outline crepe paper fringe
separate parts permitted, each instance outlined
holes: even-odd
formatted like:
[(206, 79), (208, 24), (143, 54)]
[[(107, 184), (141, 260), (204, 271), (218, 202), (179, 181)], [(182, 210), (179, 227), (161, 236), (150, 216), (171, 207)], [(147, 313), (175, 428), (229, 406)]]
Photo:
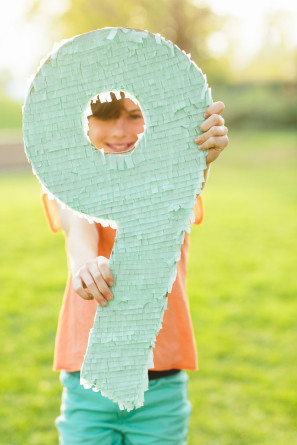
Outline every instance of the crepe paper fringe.
[[(185, 52), (158, 34), (122, 28), (105, 28), (74, 37), (56, 46), (53, 51), (42, 63), (28, 88), (23, 114), (25, 150), (34, 172), (43, 186), (54, 197), (81, 216), (118, 227), (117, 234), (110, 261), (110, 268), (115, 279), (113, 290), (114, 298), (106, 308), (98, 307), (81, 372), (81, 385), (101, 391), (103, 395), (117, 402), (121, 409), (131, 410), (143, 405), (144, 393), (148, 388), (147, 370), (153, 367), (153, 349), (167, 303), (167, 296), (176, 278), (176, 266), (186, 231), (190, 232), (196, 195), (201, 192), (207, 152), (199, 151), (194, 140), (204, 119), (205, 108), (212, 103), (205, 76)], [(95, 150), (86, 135), (87, 121), (90, 100), (100, 93), (103, 100), (109, 100), (109, 91), (123, 91), (139, 103), (146, 123), (145, 131), (132, 152), (114, 155)]]

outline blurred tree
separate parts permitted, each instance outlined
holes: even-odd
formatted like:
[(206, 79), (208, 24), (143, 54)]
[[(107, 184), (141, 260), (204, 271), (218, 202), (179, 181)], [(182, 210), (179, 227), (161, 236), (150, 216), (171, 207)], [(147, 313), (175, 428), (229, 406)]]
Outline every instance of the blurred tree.
[[(159, 33), (176, 44), (182, 49), (191, 54), (193, 59), (207, 75), (210, 83), (224, 79), (227, 73), (227, 65), (223, 59), (217, 61), (210, 57), (207, 47), (207, 40), (211, 33), (218, 31), (222, 28), (222, 18), (217, 16), (209, 7), (198, 1), (190, 0), (113, 0), (113, 3), (108, 0), (64, 0), (65, 5), (60, 14), (52, 18), (52, 26), (59, 34), (60, 39), (67, 38), (100, 28), (117, 26), (144, 29), (154, 33)], [(30, 17), (46, 12), (46, 4), (49, 0), (35, 0), (30, 12)]]
[(267, 14), (265, 19), (264, 26), (265, 33), (259, 50), (254, 56), (242, 72), (240, 70), (235, 74), (240, 82), (244, 81), (255, 82), (288, 82), (296, 84), (297, 78), (297, 50), (295, 32), (296, 32), (295, 17), (288, 11), (280, 10), (282, 11), (274, 11)]

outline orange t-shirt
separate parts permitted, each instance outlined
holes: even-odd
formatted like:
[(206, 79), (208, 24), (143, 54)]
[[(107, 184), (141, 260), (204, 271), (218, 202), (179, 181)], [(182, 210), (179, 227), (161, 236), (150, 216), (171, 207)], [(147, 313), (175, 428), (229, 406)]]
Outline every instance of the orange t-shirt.
[[(181, 250), (181, 258), (177, 264), (177, 276), (171, 292), (168, 296), (167, 308), (165, 311), (161, 329), (157, 337), (153, 352), (154, 370), (183, 369), (193, 370), (197, 369), (197, 358), (196, 349), (186, 292), (186, 267), (188, 254), (189, 236), (186, 232), (185, 237)], [(96, 300), (85, 300), (78, 296), (71, 285), (71, 275), (69, 274), (59, 320), (56, 338), (54, 365), (54, 370), (77, 371), (81, 369), (88, 342), (89, 332), (93, 325), (97, 304)], [(115, 240), (116, 230), (109, 227), (104, 227), (96, 223), (99, 237), (98, 254), (109, 258)], [(55, 201), (49, 199), (45, 193), (43, 200), (45, 211), (52, 231), (57, 232), (61, 227)], [(195, 224), (201, 224), (204, 214), (202, 198), (198, 195), (195, 207)]]

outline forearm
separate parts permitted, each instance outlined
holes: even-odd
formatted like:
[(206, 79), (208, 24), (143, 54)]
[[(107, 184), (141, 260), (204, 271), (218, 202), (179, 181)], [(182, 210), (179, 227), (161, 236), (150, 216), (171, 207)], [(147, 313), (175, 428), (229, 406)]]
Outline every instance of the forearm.
[(59, 216), (61, 225), (65, 234), (66, 240), (66, 250), (70, 268), (74, 275), (82, 265), (97, 257), (98, 253), (98, 243), (99, 239), (98, 232), (94, 223), (90, 223), (86, 220), (74, 214), (73, 212), (58, 205)]
[(83, 221), (76, 224), (72, 225), (67, 233), (65, 231), (66, 237), (66, 248), (70, 269), (71, 267), (72, 274), (76, 273), (82, 265), (97, 257), (98, 253), (98, 233), (95, 224), (89, 224), (88, 221)]

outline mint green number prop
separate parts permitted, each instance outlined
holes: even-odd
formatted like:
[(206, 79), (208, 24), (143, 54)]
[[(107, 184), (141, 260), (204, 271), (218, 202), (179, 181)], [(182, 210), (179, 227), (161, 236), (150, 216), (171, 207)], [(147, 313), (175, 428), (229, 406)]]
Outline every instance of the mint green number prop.
[[(110, 261), (110, 267), (115, 280), (113, 290), (114, 298), (106, 308), (98, 307), (81, 373), (81, 383), (86, 387), (92, 387), (118, 403), (121, 409), (130, 410), (143, 404), (144, 391), (148, 388), (147, 370), (153, 367), (153, 347), (160, 328), (167, 301), (166, 297), (176, 279), (176, 268), (185, 231), (189, 232), (196, 196), (200, 193), (206, 161), (206, 153), (198, 150), (194, 140), (198, 133), (204, 112), (211, 100), (205, 77), (191, 59), (177, 47), (157, 34), (122, 28), (106, 28), (77, 36), (65, 42), (44, 61), (31, 84), (24, 107), (24, 138), (26, 153), (39, 180), (58, 200), (89, 218), (115, 221), (118, 227), (116, 239)], [(132, 152), (106, 155), (92, 146), (84, 130), (86, 118), (84, 112), (91, 98), (100, 93), (109, 91), (125, 91), (135, 97), (140, 104), (146, 124), (145, 132)]]

